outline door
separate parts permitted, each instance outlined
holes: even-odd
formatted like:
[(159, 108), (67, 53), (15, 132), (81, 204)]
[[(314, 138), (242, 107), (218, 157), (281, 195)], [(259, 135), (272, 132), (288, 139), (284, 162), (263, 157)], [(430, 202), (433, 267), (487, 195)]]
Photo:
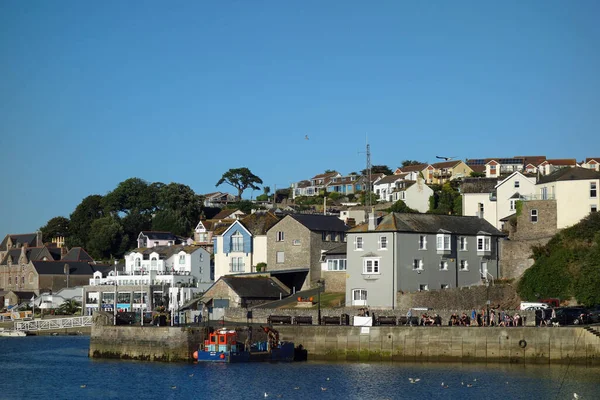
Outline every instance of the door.
[(480, 271), (482, 279), (486, 279), (488, 274), (487, 263), (488, 262), (481, 262)]
[(364, 289), (354, 289), (352, 295), (352, 305), (355, 306), (366, 306), (367, 304), (367, 291)]

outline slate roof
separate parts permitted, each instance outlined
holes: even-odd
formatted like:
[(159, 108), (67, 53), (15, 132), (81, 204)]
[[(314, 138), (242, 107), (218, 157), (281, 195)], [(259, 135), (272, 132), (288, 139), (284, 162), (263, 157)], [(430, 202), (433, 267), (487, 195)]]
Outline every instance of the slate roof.
[(223, 220), (213, 228), (213, 234), (216, 235), (220, 235), (226, 231), (236, 220)]
[(540, 177), (536, 183), (541, 184), (550, 182), (563, 181), (581, 180), (592, 179), (600, 179), (600, 172), (595, 171), (591, 169), (579, 167), (573, 167), (571, 168), (562, 168), (548, 175)]
[(240, 210), (236, 209), (224, 209), (211, 218), (217, 220), (222, 219), (226, 219), (232, 215), (236, 212)]
[(0, 251), (7, 251), (7, 246), (8, 238), (10, 237), (13, 243), (13, 245), (18, 244), (22, 244), (20, 245), (26, 244), (30, 247), (35, 247), (37, 243), (37, 233), (31, 233), (27, 234), (10, 234), (6, 235), (2, 242), (0, 244)]
[(540, 164), (546, 160), (546, 156), (515, 156), (515, 158), (522, 158), (523, 160), (523, 165), (525, 166), (529, 164), (536, 166)]
[(548, 164), (553, 165), (558, 165), (573, 166), (577, 165), (577, 163), (576, 159), (547, 159), (545, 160)]
[(419, 172), (423, 170), (429, 166), (429, 164), (419, 164), (417, 165), (412, 165), (404, 167), (399, 167), (400, 170), (404, 173), (411, 172), (416, 171), (414, 172)]
[[(25, 249), (25, 255), (28, 262), (32, 260), (38, 260), (49, 254), (44, 251), (47, 248), (43, 247), (29, 247)], [(12, 249), (8, 250), (6, 254), (2, 260), (1, 259), (0, 265), (6, 265), (8, 262), (8, 256), (12, 256), (12, 262), (17, 263), (21, 255), (21, 248)]]
[(438, 169), (451, 168), (457, 165), (463, 161), (460, 160), (454, 160), (450, 161), (447, 161), (430, 164), (435, 168)]
[(147, 239), (156, 240), (175, 240), (177, 239), (175, 235), (174, 234), (170, 232), (156, 231), (142, 231), (141, 233), (146, 236), (149, 238)]
[(312, 186), (310, 181), (306, 180), (301, 180), (303, 181), (298, 182), (295, 187), (298, 188), (304, 188)]
[(262, 212), (256, 212), (243, 218), (240, 222), (253, 236), (261, 235), (265, 235), (268, 230), (279, 221), (279, 218), (270, 212), (260, 213)]
[(69, 275), (93, 275), (94, 272), (99, 271), (103, 272), (112, 268), (110, 265), (88, 263), (83, 261), (65, 261), (61, 260), (59, 261), (31, 261), (34, 267), (39, 275), (64, 275), (64, 269), (65, 265), (69, 265)]
[[(393, 183), (399, 180), (401, 180), (408, 174), (400, 174), (396, 175), (388, 175), (376, 182), (377, 185), (382, 184), (388, 184)], [(400, 176), (403, 175), (405, 176)]]
[(409, 188), (415, 184), (416, 184), (416, 181), (409, 180), (405, 180), (405, 181), (400, 182), (398, 187), (395, 187), (393, 191), (391, 192), (398, 192), (407, 190)]
[[(506, 236), (484, 219), (473, 216), (456, 216), (428, 214), (391, 213), (381, 218), (375, 231), (422, 233), (431, 233), (435, 234), (442, 230), (461, 235), (475, 235), (479, 232), (482, 231), (494, 236)], [(368, 222), (353, 228), (348, 233), (368, 232)]]
[(464, 178), (461, 184), (461, 193), (492, 193), (498, 183), (498, 178)]
[(348, 244), (344, 243), (324, 252), (323, 254), (328, 255), (343, 255), (347, 254), (347, 245)]
[(486, 171), (486, 166), (484, 165), (469, 165), (469, 166), (473, 171), (474, 172), (481, 173), (485, 173)]
[(227, 276), (219, 278), (222, 280), (236, 293), (243, 298), (268, 298), (279, 299), (280, 295), (285, 296), (289, 295), (289, 290), (281, 286), (273, 279), (269, 277), (240, 277)]
[(348, 230), (348, 226), (345, 225), (338, 217), (318, 214), (289, 214), (289, 217), (293, 218), (297, 221), (303, 225), (308, 229), (312, 231), (323, 231), (344, 232)]
[(333, 172), (328, 172), (320, 174), (317, 175), (310, 179), (313, 179), (311, 180), (318, 179), (324, 179), (329, 178), (335, 176), (339, 174), (337, 171), (331, 171)]
[(93, 259), (83, 248), (79, 247), (74, 247), (60, 260), (65, 261), (88, 261), (93, 262), (94, 260)]

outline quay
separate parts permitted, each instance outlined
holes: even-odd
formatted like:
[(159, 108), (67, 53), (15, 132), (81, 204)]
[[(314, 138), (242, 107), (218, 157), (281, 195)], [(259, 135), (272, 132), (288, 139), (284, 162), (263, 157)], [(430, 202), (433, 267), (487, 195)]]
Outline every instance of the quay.
[[(281, 340), (292, 341), (297, 345), (301, 345), (308, 351), (308, 360), (408, 362), (447, 362), (553, 364), (578, 364), (592, 366), (600, 365), (600, 326), (576, 327), (490, 327), (486, 328), (472, 327), (446, 327), (374, 326), (370, 327), (307, 325), (276, 325)], [(194, 352), (205, 338), (205, 328), (198, 327), (112, 326), (110, 315), (96, 313), (91, 331), (89, 356), (95, 358), (110, 358), (175, 362), (192, 362)]]

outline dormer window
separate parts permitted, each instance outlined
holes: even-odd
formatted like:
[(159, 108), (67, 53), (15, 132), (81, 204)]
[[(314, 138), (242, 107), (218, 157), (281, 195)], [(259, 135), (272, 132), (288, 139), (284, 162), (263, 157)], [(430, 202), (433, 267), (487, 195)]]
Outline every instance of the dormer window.
[(484, 236), (480, 235), (478, 236), (477, 237), (477, 251), (479, 255), (489, 255), (491, 252), (491, 237), (489, 236)]
[(140, 259), (139, 257), (135, 259), (135, 266), (137, 267), (141, 267), (141, 257)]
[(185, 255), (179, 255), (179, 264), (182, 265), (180, 264), (185, 264), (185, 257), (186, 259)]

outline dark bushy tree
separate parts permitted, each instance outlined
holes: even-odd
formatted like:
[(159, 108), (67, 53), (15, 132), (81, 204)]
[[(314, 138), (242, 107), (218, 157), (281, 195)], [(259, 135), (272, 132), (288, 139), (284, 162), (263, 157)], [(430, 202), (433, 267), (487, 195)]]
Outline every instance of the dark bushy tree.
[(52, 239), (59, 237), (69, 238), (70, 234), (70, 228), (69, 230), (70, 221), (69, 219), (61, 216), (50, 219), (44, 226), (40, 228), (41, 234), (42, 232), (42, 237), (45, 242), (51, 242)]
[(255, 175), (246, 167), (231, 169), (224, 173), (221, 178), (217, 183), (216, 186), (226, 183), (237, 189), (238, 193), (238, 199), (241, 200), (243, 192), (248, 188), (251, 188), (255, 190), (260, 190), (258, 184), (263, 184), (262, 179)]
[(119, 257), (123, 254), (118, 254), (121, 249), (121, 244), (123, 233), (123, 229), (120, 222), (117, 217), (110, 216), (106, 216), (93, 221), (90, 227), (90, 231), (86, 248), (92, 257), (98, 259), (107, 260), (115, 256)]
[(401, 200), (399, 200), (393, 204), (388, 210), (389, 212), (408, 213), (419, 213), (418, 211), (411, 208), (407, 206), (405, 202)]
[(70, 216), (70, 223), (69, 225), (70, 235), (66, 242), (68, 247), (80, 246), (87, 249), (88, 245), (88, 237), (91, 231), (92, 223), (96, 220), (105, 216), (105, 213), (103, 203), (103, 197), (99, 195), (90, 195), (82, 200), (81, 202)]

